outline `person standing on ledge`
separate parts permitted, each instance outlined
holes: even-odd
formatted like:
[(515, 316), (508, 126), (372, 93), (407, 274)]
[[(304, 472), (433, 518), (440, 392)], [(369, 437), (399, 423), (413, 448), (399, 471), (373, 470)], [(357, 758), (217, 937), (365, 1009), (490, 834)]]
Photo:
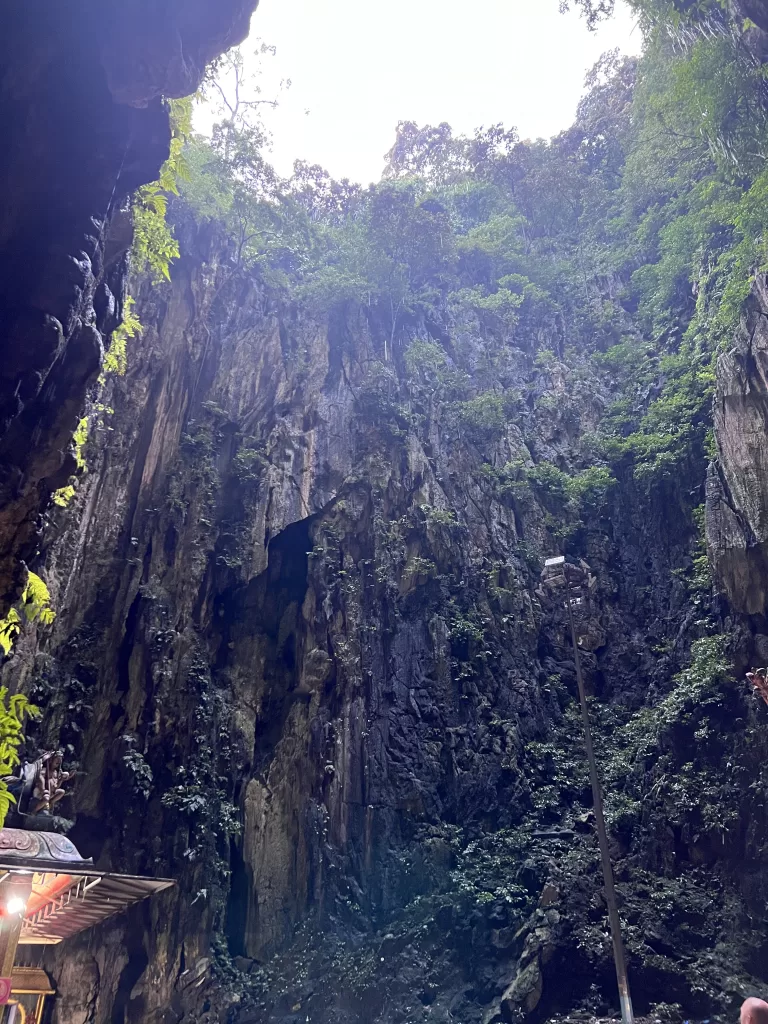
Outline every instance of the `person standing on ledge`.
[(744, 1001), (741, 1008), (740, 1017), (740, 1024), (768, 1024), (768, 1003), (759, 998), (751, 997)]

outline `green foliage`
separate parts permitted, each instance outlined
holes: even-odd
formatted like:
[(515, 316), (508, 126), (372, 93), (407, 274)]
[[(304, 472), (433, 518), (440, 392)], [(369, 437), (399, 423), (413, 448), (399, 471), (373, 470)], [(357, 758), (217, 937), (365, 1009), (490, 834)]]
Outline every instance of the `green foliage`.
[(88, 422), (87, 417), (82, 417), (79, 421), (73, 436), (74, 453), (77, 469), (81, 471), (86, 471), (87, 467), (83, 451), (88, 438)]
[(118, 328), (113, 332), (109, 349), (105, 355), (103, 367), (102, 383), (105, 375), (110, 374), (121, 376), (125, 374), (127, 367), (127, 341), (141, 334), (143, 327), (137, 315), (134, 311), (135, 299), (131, 296), (127, 296), (124, 304), (122, 321)]
[[(572, 127), (551, 141), (523, 142), (499, 127), (464, 138), (447, 126), (400, 125), (383, 182), (366, 189), (333, 180), (320, 168), (302, 165), (284, 182), (268, 166), (261, 123), (234, 106), (208, 139), (192, 138), (186, 150), (191, 175), (179, 189), (195, 215), (222, 220), (231, 238), (226, 274), (256, 282), (267, 312), (289, 309), (330, 335), (334, 373), (354, 397), (365, 461), (359, 472), (373, 495), (375, 551), (356, 564), (344, 546), (343, 501), (314, 525), (309, 555), (313, 585), (347, 623), (332, 639), (339, 669), (351, 678), (361, 671), (366, 640), (352, 634), (366, 588), (360, 564), (371, 565), (370, 589), (426, 602), (450, 645), (450, 665), (468, 721), (481, 720), (503, 773), (514, 779), (514, 813), (524, 817), (522, 828), (448, 844), (455, 864), (449, 883), (474, 912), (509, 905), (512, 920), (530, 910), (530, 895), (514, 873), (534, 849), (533, 830), (543, 825), (574, 827), (562, 874), (597, 872), (586, 813), (589, 790), (578, 705), (562, 680), (550, 676), (540, 695), (554, 707), (552, 735), (519, 742), (519, 725), (502, 721), (474, 679), (504, 669), (495, 657), (500, 632), (540, 626), (516, 580), (539, 577), (543, 531), (600, 560), (609, 554), (595, 529), (629, 496), (647, 504), (643, 489), (678, 487), (671, 509), (691, 535), (690, 495), (711, 450), (711, 404), (714, 360), (728, 342), (755, 272), (766, 265), (768, 179), (761, 81), (734, 32), (694, 32), (693, 23), (719, 16), (720, 4), (641, 0), (646, 49), (639, 62), (608, 55), (596, 66)], [(659, 664), (648, 674), (646, 707), (592, 704), (611, 829), (630, 843), (633, 828), (647, 820), (722, 842), (753, 785), (717, 734), (726, 704), (741, 699), (731, 684), (725, 637), (706, 637), (693, 642), (689, 667), (674, 675), (694, 623), (675, 636), (681, 599), (704, 606), (712, 589), (701, 531), (675, 587), (671, 623), (656, 613)], [(428, 505), (391, 516), (390, 465), (406, 456), (416, 495), (429, 493), (420, 467), (469, 438), (452, 472), (474, 471), (483, 498), (504, 503), (521, 539), (511, 552), (496, 551), (462, 580), (450, 577), (446, 558), (464, 537), (453, 512)], [(162, 804), (190, 833), (189, 858), (213, 857), (207, 844), (224, 849), (238, 825), (232, 792), (217, 761), (219, 709), (208, 687), (209, 707), (195, 724), (195, 756), (180, 758)], [(190, 423), (181, 445), (188, 464), (213, 466), (222, 411), (208, 402), (202, 423)], [(230, 468), (243, 493), (256, 489), (269, 460), (258, 438), (241, 438)], [(667, 878), (648, 900), (665, 920), (691, 906)], [(576, 939), (595, 961), (606, 956), (602, 926), (589, 922)], [(347, 330), (365, 322), (366, 349), (349, 345)], [(591, 20), (606, 13), (611, 3), (577, 3)], [(236, 569), (237, 556), (221, 551), (219, 561)], [(612, 508), (617, 478), (622, 481), (621, 503)], [(189, 505), (173, 495), (177, 512)]]
[[(211, 802), (207, 784), (202, 786), (194, 781), (185, 768), (180, 768), (177, 773), (180, 783), (165, 792), (162, 799), (163, 806), (174, 810), (178, 813), (196, 822), (203, 818), (208, 818), (211, 810)], [(237, 808), (229, 802), (221, 801), (216, 804), (216, 816), (211, 821), (214, 836), (226, 836), (238, 833), (241, 828)]]
[[(613, 455), (631, 457), (639, 480), (647, 485), (674, 478), (688, 460), (703, 461), (717, 351), (729, 343), (755, 272), (766, 267), (766, 218), (764, 157), (768, 140), (762, 71), (733, 34), (719, 32), (685, 37), (687, 43), (672, 51), (662, 29), (678, 16), (697, 21), (723, 5), (690, 5), (673, 15), (670, 3), (638, 4), (643, 9), (657, 8), (648, 26), (659, 23), (659, 32), (651, 31), (633, 100), (634, 123), (627, 133), (626, 159), (613, 229), (623, 242), (631, 279), (630, 293), (659, 361), (639, 363), (642, 353), (651, 354), (646, 341), (637, 346), (626, 338), (609, 354), (613, 363), (620, 361), (626, 383), (634, 372), (635, 384), (614, 408)], [(642, 386), (651, 393), (661, 390), (650, 402), (636, 401)]]
[(560, 10), (562, 14), (573, 8), (579, 10), (585, 18), (590, 29), (594, 30), (598, 22), (612, 15), (615, 7), (615, 0), (560, 0)]
[[(210, 142), (194, 138), (187, 149), (190, 174), (181, 191), (197, 214), (221, 218), (230, 227), (240, 266), (257, 267), (267, 281), (322, 312), (352, 302), (364, 305), (387, 332), (385, 358), (397, 335), (415, 322), (441, 323), (457, 340), (449, 360), (443, 341), (412, 339), (403, 364), (414, 385), (443, 385), (462, 370), (485, 375), (480, 391), (497, 390), (511, 348), (536, 351), (552, 348), (553, 323), (565, 317), (575, 344), (599, 350), (618, 344), (642, 351), (665, 330), (659, 355), (680, 356), (679, 337), (692, 324), (689, 342), (704, 365), (729, 332), (755, 266), (765, 259), (765, 183), (761, 180), (765, 140), (761, 74), (736, 40), (723, 33), (697, 37), (674, 50), (655, 22), (708, 16), (713, 6), (650, 1), (636, 5), (648, 15), (646, 53), (640, 63), (609, 54), (594, 68), (574, 126), (550, 143), (524, 143), (498, 125), (469, 137), (455, 136), (448, 125), (400, 124), (383, 182), (366, 190), (330, 178), (321, 168), (298, 164), (292, 179), (280, 182), (265, 160), (266, 135), (257, 117), (259, 99), (228, 98)], [(645, 336), (626, 333), (628, 307), (637, 307)], [(639, 424), (646, 409), (635, 408), (631, 430), (650, 436), (663, 433)], [(590, 21), (606, 13), (611, 4), (579, 3)], [(600, 296), (600, 283), (609, 277), (625, 283), (607, 298)], [(639, 460), (652, 465), (654, 456), (638, 438)], [(466, 359), (465, 342), (483, 351)]]
[(10, 652), (24, 622), (33, 623), (38, 622), (42, 625), (50, 625), (55, 618), (55, 613), (50, 606), (50, 594), (44, 581), (35, 573), (28, 572), (27, 581), (18, 604), (9, 610), (8, 615), (0, 621), (0, 649), (7, 656)]
[(456, 515), (452, 510), (446, 509), (439, 509), (425, 504), (421, 504), (420, 509), (424, 515), (427, 524), (436, 526), (449, 527), (454, 527), (459, 524)]
[(459, 404), (459, 414), (462, 421), (472, 434), (482, 439), (498, 435), (503, 431), (506, 421), (503, 398), (499, 393), (487, 392)]
[(180, 254), (178, 243), (173, 235), (166, 218), (167, 208), (167, 197), (158, 181), (141, 187), (138, 192), (134, 207), (133, 219), (134, 227), (134, 240), (132, 248), (132, 261), (138, 273), (149, 268), (156, 283), (162, 280), (170, 280), (170, 265)]
[(744, 171), (759, 172), (764, 164), (766, 115), (763, 70), (759, 62), (749, 58), (746, 51), (725, 34), (709, 37), (703, 36), (694, 42), (685, 60), (675, 65), (675, 87), (671, 99), (680, 102), (697, 114), (696, 127), (705, 137), (715, 160), (722, 165), (733, 165)]
[(190, 712), (190, 747), (181, 762), (172, 768), (173, 784), (165, 787), (161, 802), (178, 825), (185, 826), (188, 831), (188, 844), (183, 856), (188, 860), (202, 862), (207, 872), (206, 883), (209, 887), (207, 894), (215, 906), (223, 901), (227, 867), (223, 854), (228, 848), (229, 837), (240, 833), (241, 825), (238, 810), (231, 798), (233, 781), (226, 770), (232, 765), (231, 733), (233, 710), (221, 692), (212, 685), (209, 668), (199, 654), (195, 652), (187, 683), (196, 700)]
[(654, 704), (642, 708), (618, 728), (609, 711), (602, 711), (605, 719), (597, 728), (611, 737), (604, 745), (604, 770), (609, 793), (608, 814), (615, 827), (620, 828), (637, 820), (645, 787), (650, 787), (651, 796), (662, 803), (667, 820), (675, 824), (689, 823), (694, 835), (699, 831), (720, 836), (733, 824), (741, 803), (739, 792), (744, 783), (742, 763), (723, 750), (718, 737), (720, 720), (732, 678), (732, 666), (728, 657), (728, 638), (724, 635), (712, 635), (693, 641), (690, 653), (690, 665), (674, 677), (672, 689)]
[(606, 450), (615, 458), (631, 455), (636, 479), (647, 486), (663, 480), (674, 480), (688, 460), (695, 456), (702, 457), (710, 418), (710, 409), (715, 380), (713, 354), (699, 353), (695, 344), (686, 339), (679, 352), (661, 357), (658, 367), (662, 382), (659, 396), (650, 403), (634, 429), (622, 438), (618, 432), (610, 433), (612, 424), (619, 427), (632, 423), (632, 416), (624, 418), (625, 407), (619, 402), (606, 422)]
[(433, 385), (442, 383), (449, 368), (448, 358), (443, 348), (434, 342), (423, 339), (415, 339), (405, 352), (405, 367), (409, 377), (426, 385)]
[(356, 403), (359, 410), (366, 420), (380, 428), (383, 434), (393, 440), (402, 440), (405, 433), (404, 428), (409, 418), (407, 410), (400, 401), (399, 381), (391, 366), (375, 361), (369, 367), (356, 393)]
[(500, 489), (517, 501), (525, 500), (525, 496), (532, 491), (539, 499), (548, 513), (548, 524), (556, 535), (566, 537), (579, 527), (585, 525), (602, 512), (609, 492), (616, 482), (610, 470), (603, 466), (592, 466), (574, 475), (570, 475), (551, 463), (543, 461), (533, 466), (525, 466), (520, 463), (506, 465), (500, 477)]
[[(708, 458), (715, 359), (730, 339), (755, 272), (768, 264), (768, 130), (763, 73), (718, 0), (637, 0), (646, 46), (639, 61), (608, 53), (594, 66), (572, 127), (551, 141), (525, 142), (499, 125), (467, 137), (454, 134), (449, 125), (399, 124), (383, 181), (367, 189), (334, 180), (320, 168), (298, 163), (291, 179), (281, 181), (266, 161), (267, 135), (258, 117), (259, 93), (223, 92), (222, 117), (208, 140), (191, 136), (186, 151), (189, 173), (180, 190), (196, 216), (215, 216), (226, 224), (233, 243), (232, 267), (258, 275), (274, 297), (298, 302), (308, 315), (344, 317), (350, 309), (365, 314), (376, 354), (354, 386), (359, 411), (385, 442), (401, 442), (412, 429), (455, 429), (484, 449), (521, 431), (530, 451), (528, 405), (539, 423), (557, 421), (562, 437), (582, 435), (587, 405), (608, 411), (588, 424), (595, 443), (568, 467), (511, 465), (493, 471), (497, 493), (521, 505), (535, 501), (545, 505), (547, 526), (564, 538), (604, 508), (613, 477), (631, 472), (642, 490), (674, 485), (685, 474), (699, 474)], [(577, 5), (592, 24), (611, 9), (611, 3), (580, 0)], [(243, 66), (236, 56), (229, 72), (240, 83)], [(234, 470), (245, 477), (256, 470), (239, 463)]]
[(55, 614), (50, 607), (50, 594), (44, 581), (35, 573), (29, 571), (27, 584), (21, 598), (21, 604), (24, 615), (28, 622), (39, 622), (44, 625), (50, 624), (55, 619)]
[(410, 394), (420, 407), (426, 411), (433, 404), (458, 400), (470, 391), (471, 381), (470, 376), (454, 364), (442, 346), (433, 341), (422, 338), (417, 338), (411, 342), (404, 354), (403, 365)]
[(673, 689), (653, 707), (642, 709), (633, 719), (627, 729), (627, 736), (641, 749), (656, 745), (662, 735), (674, 727), (690, 725), (700, 719), (703, 708), (723, 703), (723, 686), (731, 679), (732, 667), (727, 657), (728, 638), (723, 635), (714, 635), (695, 640), (691, 647), (691, 664), (675, 677)]
[(269, 464), (263, 445), (253, 447), (241, 447), (236, 454), (232, 463), (235, 474), (241, 483), (254, 483), (260, 480)]
[[(554, 367), (558, 324), (567, 322), (573, 349), (593, 353), (599, 369), (611, 375), (621, 395), (606, 430), (613, 458), (628, 458), (648, 485), (673, 475), (687, 458), (701, 458), (715, 353), (729, 336), (755, 268), (765, 262), (764, 118), (760, 101), (764, 84), (737, 41), (724, 34), (696, 38), (675, 49), (652, 25), (673, 11), (692, 19), (692, 5), (679, 9), (662, 1), (646, 4), (648, 45), (641, 63), (609, 54), (594, 68), (574, 126), (550, 143), (524, 143), (498, 125), (469, 137), (454, 136), (449, 126), (400, 125), (383, 182), (366, 190), (332, 179), (319, 168), (299, 164), (292, 179), (280, 182), (264, 159), (265, 134), (251, 104), (246, 110), (231, 101), (209, 143), (196, 138), (188, 148), (191, 174), (181, 191), (199, 216), (215, 215), (229, 224), (240, 266), (257, 268), (267, 282), (320, 313), (358, 303), (381, 330), (385, 367), (390, 365), (399, 336), (409, 334), (399, 367), (421, 409), (434, 398), (458, 402), (459, 419), (482, 443), (501, 433), (514, 410), (514, 352), (531, 352), (542, 371)], [(599, 17), (611, 4), (583, 4), (588, 19)], [(623, 282), (606, 296), (601, 290), (606, 279)]]
[(525, 887), (515, 881), (516, 869), (520, 862), (521, 845), (519, 836), (512, 830), (501, 830), (470, 841), (459, 851), (455, 870), (451, 874), (450, 879), (462, 904), (469, 903), (468, 909), (474, 909), (479, 906), (503, 907), (507, 914), (511, 912), (521, 920), (532, 905), (531, 895)]
[[(84, 448), (87, 442), (89, 425), (87, 417), (82, 417), (79, 421), (73, 436), (73, 452), (75, 459), (77, 471), (81, 474), (87, 473), (87, 465), (84, 454)], [(53, 492), (50, 499), (59, 507), (67, 507), (76, 493), (73, 485), (69, 484)]]
[[(558, 736), (526, 745), (525, 756), (526, 775), (530, 785), (530, 802), (539, 822), (558, 817), (563, 806), (573, 805), (589, 783), (589, 778), (583, 738), (583, 728), (579, 706), (574, 700), (566, 707), (563, 724)], [(559, 686), (559, 680), (552, 680)]]
[[(168, 195), (179, 195), (179, 185), (189, 174), (184, 145), (191, 132), (192, 104), (191, 98), (169, 101), (172, 133), (169, 156), (162, 166), (159, 179), (140, 188), (134, 198), (133, 211), (134, 238), (131, 253), (133, 267), (138, 272), (148, 271), (156, 282), (170, 279), (170, 265), (179, 255), (178, 243), (167, 220)], [(131, 338), (139, 327), (125, 336)], [(120, 357), (116, 357), (118, 367)]]
[(698, 606), (704, 604), (710, 596), (713, 585), (712, 571), (707, 548), (705, 528), (705, 505), (701, 504), (692, 510), (692, 515), (696, 528), (696, 536), (689, 566), (673, 570), (673, 574), (681, 579), (686, 588), (689, 599), (693, 605)]
[(133, 792), (146, 800), (150, 795), (152, 789), (154, 777), (150, 766), (140, 751), (132, 747), (123, 755), (122, 760), (125, 767), (130, 774)]
[(24, 739), (23, 730), (24, 717), (37, 718), (41, 713), (39, 708), (29, 702), (28, 698), (22, 694), (15, 694), (9, 697), (7, 687), (0, 687), (0, 827), (2, 827), (11, 804), (16, 800), (8, 790), (6, 779), (20, 762), (18, 749)]
[(453, 601), (449, 606), (449, 621), (448, 635), (453, 644), (459, 647), (469, 645), (476, 647), (483, 644), (485, 639), (485, 633), (484, 624), (478, 620), (478, 614), (473, 611), (466, 613), (461, 611)]
[(571, 499), (578, 501), (581, 514), (597, 511), (603, 504), (610, 489), (615, 485), (616, 481), (609, 469), (602, 466), (592, 466), (569, 479), (568, 492)]
[[(641, 24), (647, 29), (655, 25), (662, 25), (673, 30), (677, 30), (684, 26), (706, 25), (711, 30), (715, 25), (720, 24), (720, 15), (727, 10), (727, 0), (629, 0), (629, 4), (640, 16)], [(611, 16), (615, 9), (615, 0), (560, 0), (560, 13), (573, 9), (578, 10), (585, 19), (590, 30), (594, 30), (599, 22)]]
[(403, 574), (404, 580), (414, 581), (420, 579), (426, 580), (434, 577), (436, 573), (436, 564), (431, 560), (417, 555), (410, 558), (406, 564)]
[(51, 499), (56, 506), (63, 508), (67, 507), (75, 496), (76, 492), (74, 485), (68, 484), (63, 487), (58, 489), (51, 494)]
[[(123, 376), (127, 368), (127, 342), (141, 333), (143, 327), (134, 310), (136, 300), (131, 296), (127, 296), (124, 304), (122, 321), (112, 334), (110, 346), (105, 355), (99, 384), (104, 385), (108, 376)], [(87, 471), (84, 449), (88, 439), (89, 421), (87, 416), (80, 419), (73, 436), (73, 451), (78, 475), (84, 475)], [(63, 508), (67, 507), (75, 496), (76, 490), (74, 484), (70, 483), (53, 492), (51, 499), (56, 506)], [(96, 404), (95, 410), (98, 414), (109, 413), (113, 411), (102, 404)]]

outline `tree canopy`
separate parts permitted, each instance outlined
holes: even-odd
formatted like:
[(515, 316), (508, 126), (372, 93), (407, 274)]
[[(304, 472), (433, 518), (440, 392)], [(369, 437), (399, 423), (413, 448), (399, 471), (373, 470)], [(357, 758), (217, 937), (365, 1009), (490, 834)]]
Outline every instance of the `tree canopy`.
[[(744, 43), (745, 26), (711, 32), (711, 20), (727, 17), (720, 0), (635, 0), (647, 41), (640, 60), (609, 52), (592, 68), (573, 126), (549, 141), (522, 141), (514, 129), (498, 124), (461, 137), (446, 122), (433, 127), (401, 122), (380, 183), (367, 189), (332, 178), (321, 168), (298, 162), (290, 179), (281, 180), (268, 162), (267, 135), (260, 121), (258, 91), (248, 100), (235, 57), (236, 95), (228, 98), (220, 86), (222, 117), (208, 138), (190, 136), (185, 147), (186, 179), (178, 184), (184, 200), (197, 217), (213, 217), (227, 224), (235, 243), (235, 265), (321, 316), (350, 303), (359, 305), (383, 336), (384, 359), (398, 360), (418, 341), (433, 373), (464, 376), (463, 400), (473, 401), (489, 390), (507, 409), (506, 390), (513, 388), (512, 354), (534, 360), (549, 352), (574, 365), (586, 363), (613, 386), (615, 401), (601, 427), (603, 456), (608, 462), (629, 459), (639, 478), (649, 481), (674, 472), (679, 460), (705, 455), (714, 358), (732, 335), (754, 272), (767, 264), (766, 83), (762, 67)], [(590, 24), (611, 12), (612, 0), (575, 0)]]

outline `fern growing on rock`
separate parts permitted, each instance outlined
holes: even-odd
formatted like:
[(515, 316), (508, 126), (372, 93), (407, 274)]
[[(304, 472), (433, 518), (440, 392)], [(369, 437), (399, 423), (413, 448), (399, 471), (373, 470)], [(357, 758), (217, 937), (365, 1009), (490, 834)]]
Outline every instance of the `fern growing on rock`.
[(40, 709), (31, 703), (24, 694), (15, 694), (9, 697), (7, 687), (3, 686), (0, 690), (0, 828), (4, 822), (11, 803), (15, 803), (15, 798), (9, 791), (6, 779), (20, 762), (18, 750), (24, 739), (23, 728), (24, 717), (36, 718), (40, 716)]
[(18, 605), (10, 609), (7, 616), (0, 621), (0, 648), (5, 655), (9, 654), (24, 622), (38, 622), (42, 625), (50, 625), (55, 618), (55, 613), (50, 606), (51, 599), (48, 588), (42, 579), (35, 573), (29, 571), (27, 583), (23, 591)]

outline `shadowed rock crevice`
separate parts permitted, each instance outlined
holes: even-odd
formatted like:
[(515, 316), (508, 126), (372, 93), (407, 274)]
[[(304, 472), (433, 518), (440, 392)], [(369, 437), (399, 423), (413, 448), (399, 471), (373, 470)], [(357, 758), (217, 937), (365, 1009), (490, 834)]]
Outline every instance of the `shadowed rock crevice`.
[(37, 553), (39, 518), (53, 490), (65, 484), (75, 466), (68, 449), (89, 388), (99, 372), (104, 348), (122, 316), (129, 235), (120, 224), (113, 235), (111, 223), (137, 187), (156, 178), (170, 146), (168, 115), (161, 97), (186, 96), (197, 88), (208, 61), (245, 37), (255, 0), (165, 0), (158, 4), (134, 0), (78, 1), (65, 5), (34, 1), (5, 5), (0, 16), (0, 114), (4, 143), (0, 163), (0, 189), (5, 199), (0, 221), (0, 323), (5, 353), (0, 378), (0, 613), (17, 596), (24, 577), (23, 564)]

